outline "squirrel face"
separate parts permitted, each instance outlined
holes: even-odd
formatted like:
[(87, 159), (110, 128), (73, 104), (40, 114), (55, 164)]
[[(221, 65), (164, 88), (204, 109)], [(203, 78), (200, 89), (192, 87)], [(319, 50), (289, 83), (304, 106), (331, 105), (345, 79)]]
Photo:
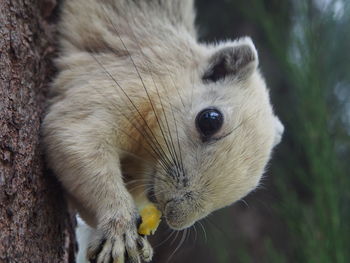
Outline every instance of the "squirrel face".
[(168, 143), (163, 144), (165, 149), (170, 149), (167, 158), (159, 161), (153, 180), (152, 195), (162, 211), (169, 226), (174, 229), (184, 229), (215, 210), (231, 204), (244, 196), (257, 187), (273, 148), (280, 140), (284, 128), (273, 112), (265, 84), (258, 70), (258, 60), (256, 50), (249, 37), (233, 42), (217, 47), (209, 59), (201, 77), (198, 82), (192, 81), (193, 87), (183, 88), (187, 91), (172, 99), (172, 109), (168, 116), (172, 121), (169, 125)]

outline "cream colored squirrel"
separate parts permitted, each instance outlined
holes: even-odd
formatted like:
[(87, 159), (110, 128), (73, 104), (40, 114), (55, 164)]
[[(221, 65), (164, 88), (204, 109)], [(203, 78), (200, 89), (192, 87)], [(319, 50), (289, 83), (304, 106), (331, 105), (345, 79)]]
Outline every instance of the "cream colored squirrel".
[(56, 62), (59, 72), (52, 85), (50, 105), (43, 123), (43, 137), (48, 163), (64, 186), (70, 201), (84, 220), (94, 231), (89, 235), (87, 257), (89, 261), (101, 263), (122, 260), (124, 253), (131, 262), (151, 261), (153, 251), (147, 239), (137, 233), (137, 223), (139, 216), (134, 199), (149, 199), (156, 204), (170, 228), (183, 230), (217, 209), (230, 205), (257, 187), (273, 148), (280, 141), (283, 126), (273, 112), (265, 82), (259, 73), (257, 52), (249, 37), (210, 45), (197, 42), (194, 26), (193, 2), (189, 0), (66, 0), (63, 6), (59, 28), (60, 53)]

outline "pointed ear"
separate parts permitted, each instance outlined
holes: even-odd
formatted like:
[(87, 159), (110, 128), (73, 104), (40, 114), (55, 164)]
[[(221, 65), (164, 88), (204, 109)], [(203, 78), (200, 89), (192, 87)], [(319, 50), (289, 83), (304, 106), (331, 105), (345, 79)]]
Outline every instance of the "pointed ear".
[(248, 36), (232, 43), (232, 46), (227, 46), (223, 47), (217, 51), (212, 56), (209, 61), (209, 67), (203, 76), (203, 80), (208, 81), (215, 82), (219, 80), (223, 79), (227, 77), (236, 77), (240, 79), (245, 79), (249, 77), (256, 69), (258, 65), (258, 59), (257, 52), (254, 45), (252, 41)]

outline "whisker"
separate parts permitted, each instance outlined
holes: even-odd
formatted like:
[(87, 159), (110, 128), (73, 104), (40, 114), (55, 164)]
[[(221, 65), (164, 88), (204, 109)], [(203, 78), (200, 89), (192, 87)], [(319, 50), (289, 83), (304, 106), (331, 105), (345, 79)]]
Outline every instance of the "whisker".
[(194, 241), (195, 244), (197, 240), (197, 233), (196, 224), (193, 225), (193, 226), (195, 234)]
[(186, 243), (187, 239), (190, 238), (191, 234), (191, 231), (192, 227), (185, 229), (188, 231), (185, 239), (184, 243)]
[(243, 199), (239, 200), (239, 201), (243, 202), (246, 206), (248, 209), (249, 207), (249, 206), (247, 202)]
[[(116, 84), (127, 98), (129, 101), (133, 106), (147, 127), (151, 133), (151, 134), (155, 140), (157, 140), (156, 139), (153, 133), (148, 124), (134, 103), (124, 90), (119, 83), (106, 69), (96, 57), (91, 53), (89, 53), (100, 66), (104, 71)], [(155, 143), (152, 138), (144, 128), (144, 131), (147, 136), (148, 137), (144, 136), (144, 137), (149, 139), (150, 140), (146, 140), (151, 148), (152, 148), (152, 150), (156, 152), (158, 157), (160, 158), (165, 157), (167, 160), (167, 166), (170, 166), (171, 162), (167, 157), (163, 150), (163, 156), (162, 154), (156, 146), (154, 146)], [(128, 121), (129, 119), (126, 115), (125, 117)], [(123, 115), (124, 116), (123, 112), (121, 112)], [(159, 147), (159, 142), (158, 145)]]
[(186, 229), (182, 231), (182, 236), (179, 243), (175, 249), (172, 253), (168, 258), (167, 262), (171, 261), (170, 260), (175, 254), (182, 245), (184, 242), (186, 238), (187, 233), (187, 229)]
[[(147, 62), (146, 66), (147, 65), (148, 72), (150, 75), (152, 79), (158, 98), (159, 99), (163, 114), (165, 119), (167, 120), (167, 116), (166, 116), (163, 103), (160, 95), (159, 90), (154, 78), (152, 71), (150, 69), (148, 62), (149, 63), (152, 63), (149, 58), (145, 55), (141, 48), (137, 39), (134, 33), (131, 28), (129, 23), (127, 23), (128, 26), (138, 47), (141, 54), (148, 63)], [(173, 146), (172, 149), (169, 144), (169, 137), (167, 136), (165, 136), (165, 132), (163, 131), (164, 125), (162, 121), (160, 122), (157, 115), (156, 114), (155, 110), (154, 112), (156, 116), (159, 127), (163, 136), (163, 139), (165, 142), (169, 152), (172, 156), (172, 157), (174, 161), (174, 152), (171, 150), (175, 150)], [(169, 127), (168, 125), (168, 133), (171, 134)], [(153, 51), (152, 47), (151, 50)], [(162, 122), (162, 126), (161, 124)]]
[[(165, 159), (160, 157), (162, 156), (158, 156), (158, 159), (145, 147), (141, 144), (140, 144), (143, 149), (148, 153), (149, 153), (152, 158), (156, 161), (160, 160), (159, 161), (161, 166), (164, 170), (166, 173), (169, 168), (168, 163), (167, 165), (166, 160), (163, 160)], [(130, 138), (132, 140), (135, 142), (140, 143), (135, 139), (131, 136), (131, 135), (124, 131), (125, 130), (120, 129), (120, 131)]]
[[(173, 151), (174, 149), (175, 157), (173, 154), (173, 160), (176, 161), (176, 168), (178, 168), (179, 162), (176, 152), (174, 144), (172, 138), (166, 115), (164, 109), (162, 101), (160, 96), (159, 95), (159, 91), (157, 86), (153, 77), (153, 75), (150, 71), (147, 63), (148, 70), (151, 76), (157, 92), (162, 108), (163, 113), (166, 120), (167, 125)], [(135, 35), (131, 28), (129, 23), (127, 23), (130, 30), (134, 38), (135, 42), (138, 46), (140, 52), (146, 60), (150, 62), (147, 58), (143, 52)], [(163, 132), (160, 124), (158, 120), (158, 124), (160, 128), (163, 135), (163, 138), (166, 143), (167, 146), (170, 154), (172, 154), (172, 151), (171, 151)], [(136, 70), (138, 71), (129, 51), (127, 50), (128, 53), (133, 63)], [(117, 32), (118, 36), (122, 42), (123, 46), (127, 49), (124, 44), (124, 43), (121, 38)], [(171, 78), (172, 81), (174, 85), (175, 90), (178, 92), (175, 85), (174, 80)], [(182, 103), (184, 103), (180, 94), (178, 94)], [(181, 158), (181, 163), (182, 169), (183, 171), (183, 163)], [(171, 77), (169, 70), (167, 67), (168, 73), (168, 75)], [(117, 31), (113, 24), (111, 21), (113, 27), (115, 28), (115, 31)], [(142, 81), (141, 75), (140, 77), (141, 81)], [(181, 151), (181, 149), (179, 146), (179, 150)], [(179, 138), (178, 140), (178, 145), (179, 143)], [(153, 105), (151, 101), (150, 99), (151, 104)], [(180, 172), (177, 169), (178, 173)], [(145, 84), (144, 87), (146, 89)], [(153, 51), (152, 47), (151, 50)], [(155, 110), (154, 113), (156, 114)], [(164, 93), (167, 94), (167, 93), (168, 92)]]
[(125, 185), (128, 185), (140, 182), (146, 182), (144, 181), (149, 182), (153, 181), (152, 180), (148, 178), (142, 178), (140, 179), (135, 179), (128, 181), (127, 182)]
[(198, 223), (201, 227), (204, 234), (205, 240), (206, 244), (207, 242), (207, 236), (206, 231), (203, 225), (199, 220)]
[[(173, 137), (171, 133), (170, 127), (168, 119), (164, 110), (163, 104), (161, 104), (163, 109), (164, 119), (165, 117), (166, 124), (170, 138), (170, 142), (174, 153), (175, 158), (174, 156), (175, 168), (176, 168), (178, 173), (179, 173), (178, 167), (179, 163), (179, 160), (177, 155), (176, 152), (175, 146), (173, 141)], [(170, 101), (169, 102), (169, 98), (167, 95), (168, 99), (168, 103), (170, 106), (171, 111), (173, 112), (172, 105)], [(164, 87), (163, 88), (164, 90)]]
[[(116, 27), (112, 21), (110, 19), (110, 22), (114, 30), (121, 42), (128, 55), (129, 58), (133, 65), (138, 76), (145, 91), (148, 99), (152, 108), (154, 114), (156, 118), (158, 124), (161, 130), (161, 127), (157, 113), (156, 113), (154, 105), (152, 101), (149, 93), (147, 89), (144, 81), (140, 73), (132, 56), (125, 44), (118, 31)], [(154, 137), (160, 149), (162, 150), (163, 154), (165, 154), (165, 153), (162, 147), (158, 141), (154, 135)], [(153, 133), (151, 129), (150, 128), (151, 133)]]
[(146, 188), (147, 186), (151, 186), (153, 185), (145, 184), (141, 184), (143, 185), (138, 185), (133, 187), (129, 189), (128, 188), (129, 192), (133, 192), (134, 191), (137, 189), (142, 188)]
[[(163, 157), (158, 155), (158, 159), (146, 148), (141, 144), (141, 147), (150, 154), (150, 155), (156, 162), (158, 160), (162, 162), (165, 172), (166, 171), (168, 170), (168, 166), (161, 157)], [(120, 111), (125, 118), (139, 133), (142, 136), (147, 140), (148, 139), (145, 135), (145, 134), (140, 131), (129, 119), (124, 113), (123, 115), (123, 111)], [(110, 99), (110, 97), (106, 97), (112, 104), (112, 106), (118, 110), (119, 112), (120, 108), (115, 102)], [(136, 142), (139, 143), (138, 141), (137, 141), (127, 133), (124, 130), (118, 129), (122, 132)], [(117, 128), (115, 123), (112, 122), (107, 120), (103, 120), (112, 126)], [(95, 91), (104, 97), (105, 97), (98, 89), (95, 89)], [(123, 150), (122, 148), (121, 150)]]
[(153, 247), (156, 248), (166, 243), (172, 236), (176, 231), (171, 229), (170, 228), (171, 232), (165, 240), (164, 240), (160, 243)]
[(177, 238), (179, 233), (181, 232), (177, 230), (175, 230), (176, 234), (174, 238), (170, 244), (170, 246), (173, 245)]
[(227, 231), (224, 231), (221, 227), (216, 224), (208, 217), (209, 218), (206, 218), (208, 222), (218, 230), (228, 241), (233, 242), (235, 241), (231, 238), (231, 237), (227, 235)]
[[(179, 139), (178, 128), (175, 116), (174, 117), (174, 121), (176, 132), (177, 141), (178, 145), (179, 153), (179, 158), (182, 172), (184, 173), (184, 168), (183, 164), (182, 153)], [(182, 176), (184, 176), (183, 174)]]

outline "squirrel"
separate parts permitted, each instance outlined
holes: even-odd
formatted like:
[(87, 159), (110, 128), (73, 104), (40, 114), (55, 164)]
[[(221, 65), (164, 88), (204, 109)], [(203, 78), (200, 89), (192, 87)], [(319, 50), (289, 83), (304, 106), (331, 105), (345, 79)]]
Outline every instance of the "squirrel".
[(258, 67), (258, 55), (252, 40), (248, 37), (212, 44), (199, 43), (194, 25), (195, 15), (192, 0), (70, 0), (64, 1), (59, 26), (59, 55), (55, 61), (58, 71), (50, 89), (49, 105), (42, 127), (43, 140), (48, 164), (64, 187), (69, 201), (92, 230), (88, 238), (87, 259), (91, 262), (122, 262), (125, 254), (130, 262), (151, 261), (153, 250), (146, 237), (138, 234), (137, 225), (140, 219), (135, 202), (137, 198), (152, 201), (161, 212), (168, 226), (177, 230), (185, 229), (212, 212), (235, 202), (257, 187), (274, 148), (281, 140), (283, 126), (271, 107), (268, 89)]

